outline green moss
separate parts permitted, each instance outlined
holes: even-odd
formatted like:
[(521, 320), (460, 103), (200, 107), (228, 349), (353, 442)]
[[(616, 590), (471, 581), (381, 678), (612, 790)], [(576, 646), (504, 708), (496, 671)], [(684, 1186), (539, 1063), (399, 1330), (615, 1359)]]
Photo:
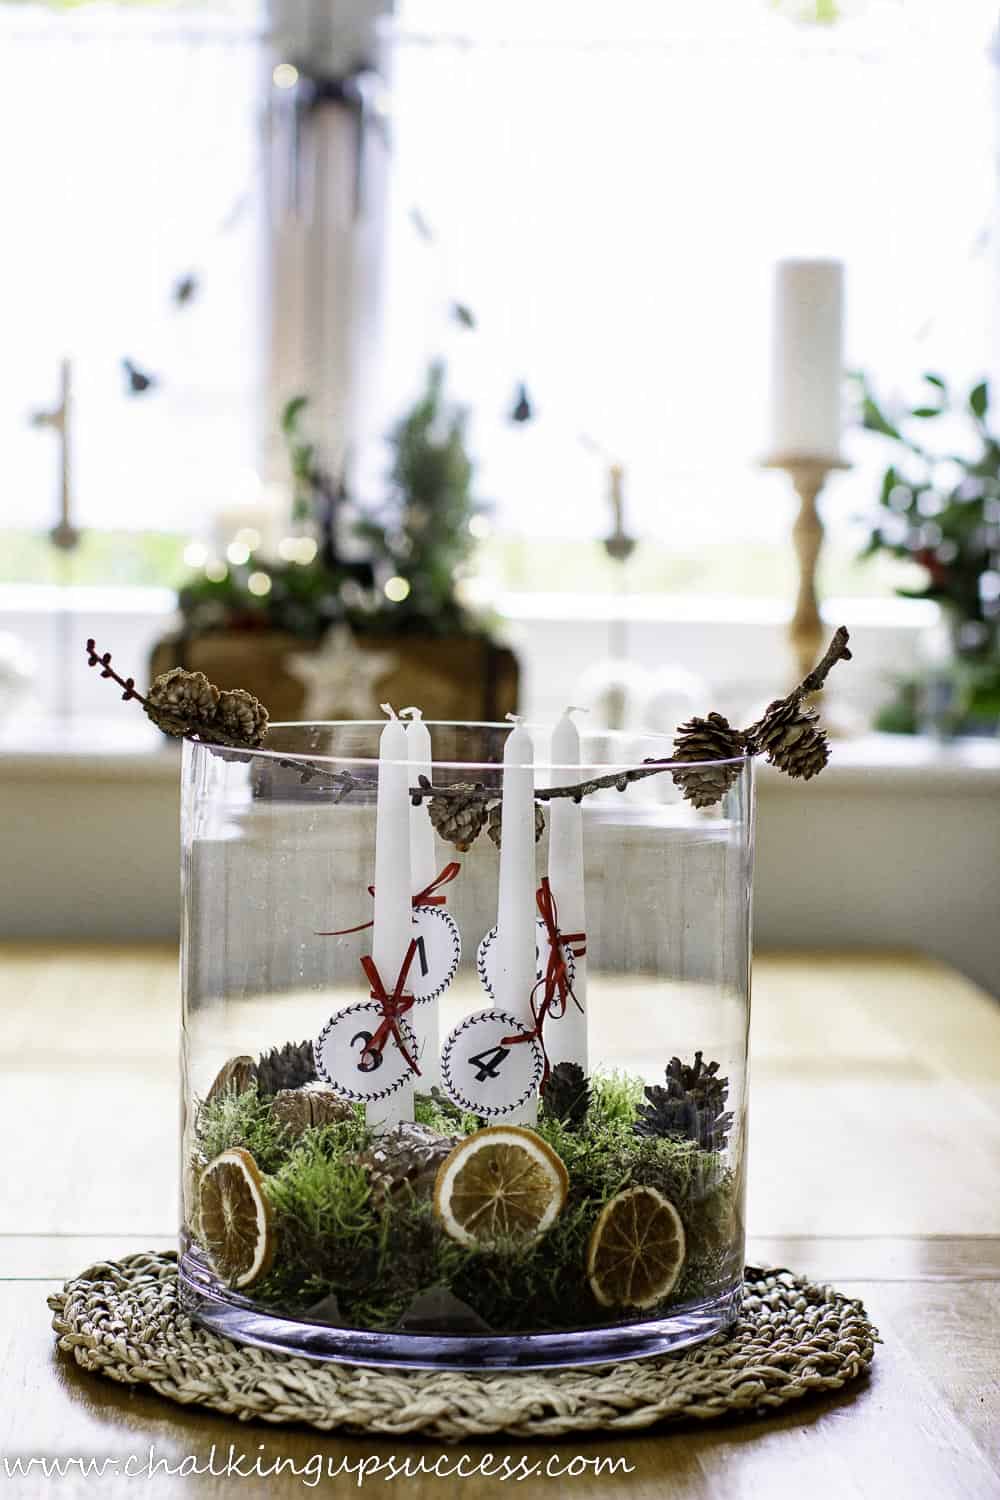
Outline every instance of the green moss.
[(637, 1110), (644, 1097), (644, 1084), (640, 1078), (614, 1071), (596, 1074), (592, 1081), (592, 1098), (587, 1121), (589, 1132), (596, 1134), (607, 1128), (618, 1127), (630, 1131), (636, 1118)]
[[(383, 1205), (373, 1203), (368, 1175), (356, 1157), (370, 1141), (360, 1114), (345, 1122), (308, 1131), (294, 1142), (268, 1119), (269, 1105), (251, 1093), (205, 1105), (198, 1120), (198, 1139), (207, 1156), (234, 1144), (245, 1145), (262, 1166), (278, 1244), (275, 1267), (253, 1292), (255, 1302), (301, 1314), (333, 1295), (343, 1323), (375, 1329), (393, 1328), (417, 1295), (444, 1284), (496, 1331), (567, 1328), (614, 1321), (592, 1296), (585, 1271), (588, 1238), (602, 1207), (618, 1192), (631, 1185), (654, 1186), (674, 1203), (685, 1227), (687, 1253), (682, 1275), (665, 1309), (719, 1290), (735, 1269), (730, 1262), (739, 1195), (734, 1175), (722, 1156), (702, 1150), (695, 1142), (668, 1137), (636, 1137), (632, 1128), (643, 1087), (640, 1080), (613, 1074), (594, 1078), (592, 1104), (584, 1122), (569, 1127), (540, 1113), (537, 1133), (561, 1156), (570, 1178), (567, 1205), (542, 1239), (467, 1250), (442, 1230), (428, 1193), (401, 1187)], [(471, 1133), (479, 1123), (436, 1097), (417, 1096), (416, 1119), (445, 1133)]]
[(364, 1287), (374, 1270), (374, 1249), (381, 1232), (379, 1217), (372, 1208), (368, 1175), (353, 1155), (336, 1149), (333, 1126), (306, 1132), (285, 1162), (264, 1183), (273, 1212), (280, 1251), (273, 1271), (255, 1294), (264, 1300), (303, 1306), (334, 1293), (339, 1297)]
[(205, 1160), (209, 1161), (225, 1150), (241, 1147), (249, 1151), (263, 1173), (274, 1171), (287, 1156), (291, 1145), (291, 1138), (287, 1130), (272, 1119), (269, 1100), (258, 1098), (256, 1084), (239, 1094), (228, 1089), (212, 1100), (200, 1103), (196, 1114), (195, 1137), (198, 1150)]
[(436, 1088), (429, 1094), (416, 1093), (414, 1097), (414, 1118), (416, 1122), (427, 1125), (445, 1135), (470, 1134), (481, 1126), (482, 1121), (475, 1115), (462, 1110)]

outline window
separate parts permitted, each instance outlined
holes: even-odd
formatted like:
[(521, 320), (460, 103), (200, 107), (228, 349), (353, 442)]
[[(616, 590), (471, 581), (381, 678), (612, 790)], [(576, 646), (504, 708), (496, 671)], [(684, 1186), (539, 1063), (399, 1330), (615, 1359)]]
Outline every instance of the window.
[[(626, 468), (627, 525), (644, 540), (628, 570), (632, 589), (788, 596), (793, 566), (786, 543), (793, 503), (784, 477), (757, 468), (766, 436), (769, 271), (781, 254), (839, 254), (847, 266), (848, 358), (891, 390), (936, 367), (960, 383), (990, 369), (993, 250), (988, 234), (993, 198), (991, 0), (943, 9), (931, 0), (845, 0), (836, 26), (796, 25), (791, 0), (581, 0), (549, 7), (518, 0), (397, 0), (392, 69), (392, 169), (380, 407), (374, 427), (383, 431), (413, 396), (430, 357), (446, 359), (452, 393), (472, 409), (480, 494), (495, 505), (495, 533), (483, 550), (483, 575), (498, 590), (614, 589), (619, 578), (595, 541), (609, 530), (606, 465), (614, 458)], [(0, 115), (5, 134), (8, 223), (0, 295), (7, 356), (0, 368), (0, 430), (5, 458), (1, 579), (72, 576), (73, 581), (173, 582), (185, 542), (253, 483), (265, 411), (257, 246), (266, 229), (261, 182), (267, 74), (247, 6), (216, 17), (201, 10), (0, 8), (7, 66)], [(884, 591), (887, 573), (851, 563), (880, 458), (871, 440), (847, 435), (854, 471), (830, 481), (827, 592)], [(44, 539), (56, 507), (56, 445), (26, 417), (54, 400), (59, 359), (74, 357), (76, 499), (86, 541), (64, 568)], [(523, 380), (535, 419), (518, 425), (508, 419)], [(123, 359), (156, 384), (131, 394)], [(453, 316), (456, 302), (475, 315), (472, 330)]]
[[(614, 570), (592, 543), (610, 528), (603, 450), (626, 465), (629, 525), (646, 540), (629, 568), (635, 588), (789, 595), (792, 564), (786, 544), (793, 503), (786, 478), (756, 468), (766, 440), (769, 275), (773, 260), (788, 254), (834, 254), (846, 261), (848, 359), (890, 389), (911, 386), (926, 367), (969, 382), (988, 370), (993, 253), (987, 235), (994, 191), (989, 36), (994, 4), (854, 3), (835, 27), (797, 25), (767, 0), (691, 3), (480, 4), (475, 10), (437, 0), (402, 0), (394, 82), (396, 172), (386, 365), (396, 406), (429, 353), (447, 357), (453, 390), (474, 409), (482, 494), (495, 499), (497, 536), (488, 553), (499, 586), (549, 589), (612, 585)], [(849, 563), (858, 541), (850, 519), (870, 505), (880, 456), (870, 440), (847, 435), (854, 472), (831, 481), (825, 505), (831, 532), (826, 587), (846, 593), (886, 589), (885, 574)], [(523, 379), (538, 419), (517, 427), (506, 419)], [(475, 311), (474, 332), (448, 316), (454, 300)]]
[[(2, 578), (60, 577), (60, 566), (44, 538), (55, 520), (58, 490), (57, 450), (52, 434), (31, 428), (28, 414), (56, 403), (61, 359), (72, 359), (75, 517), (86, 534), (79, 554), (67, 563), (74, 581), (163, 581), (175, 568), (182, 537), (232, 496), (256, 462), (258, 381), (255, 250), (259, 225), (258, 42), (246, 20), (152, 7), (85, 7), (73, 12), (24, 5), (0, 7), (0, 32), (5, 60), (0, 126), (7, 147), (4, 164), (5, 223), (0, 300), (5, 356), (0, 366), (0, 437), (4, 454)], [(141, 394), (132, 389), (125, 359), (133, 363), (135, 383), (152, 382)]]

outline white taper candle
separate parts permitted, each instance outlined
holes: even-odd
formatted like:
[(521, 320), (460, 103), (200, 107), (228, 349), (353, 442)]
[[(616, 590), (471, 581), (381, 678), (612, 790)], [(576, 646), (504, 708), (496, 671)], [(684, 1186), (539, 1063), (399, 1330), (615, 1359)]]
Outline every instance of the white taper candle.
[[(435, 838), (426, 800), (422, 800), (419, 805), (410, 807), (411, 896), (425, 890), (433, 882), (438, 872)], [(416, 1006), (409, 1013), (420, 1049), (421, 1091), (429, 1091), (431, 1087), (440, 1085), (440, 1043), (439, 1002), (434, 998)], [(421, 774), (433, 782), (431, 736), (418, 708), (401, 710), (411, 718), (406, 730), (410, 783), (414, 785)]]
[[(376, 819), (374, 918), (372, 958), (386, 992), (392, 994), (412, 937), (408, 746), (405, 727), (388, 705), (382, 705), (392, 716), (380, 735)], [(413, 1085), (410, 1079), (389, 1097), (366, 1105), (367, 1125), (377, 1131), (388, 1129), (403, 1120), (413, 1120)], [(386, 1046), (393, 1047), (397, 1044), (391, 1039)], [(412, 1009), (405, 1019), (411, 1023)]]
[[(570, 797), (552, 799), (549, 803), (549, 844), (548, 873), (550, 888), (556, 904), (560, 931), (564, 933), (586, 932), (582, 807)], [(586, 1010), (587, 962), (585, 954), (575, 958), (574, 993), (583, 1011), (569, 998), (564, 1016), (546, 1026), (546, 1044), (551, 1064), (563, 1061), (576, 1063), (588, 1074), (588, 1043)], [(555, 784), (579, 781), (580, 739), (577, 727), (570, 715), (577, 710), (569, 708), (563, 713), (552, 734), (551, 756)]]
[[(536, 875), (534, 785), (534, 749), (530, 734), (516, 718), (508, 736), (503, 756), (502, 819), (499, 879), (496, 992), (498, 1005), (530, 1029), (534, 1024), (530, 1002), (536, 971)], [(537, 1118), (537, 1099), (532, 1099), (519, 1109), (504, 1118), (511, 1123), (533, 1124)]]
[(769, 458), (839, 459), (841, 428), (841, 390), (843, 374), (843, 265), (836, 260), (783, 260), (775, 267), (772, 342), (771, 428)]

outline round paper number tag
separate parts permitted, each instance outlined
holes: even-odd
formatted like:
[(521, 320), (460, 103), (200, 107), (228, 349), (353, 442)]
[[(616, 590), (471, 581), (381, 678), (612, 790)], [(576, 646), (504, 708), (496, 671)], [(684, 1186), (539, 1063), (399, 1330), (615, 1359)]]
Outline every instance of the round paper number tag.
[[(544, 1068), (544, 1055), (540, 1044), (523, 1024), (505, 1011), (488, 1009), (467, 1015), (448, 1035), (441, 1052), (441, 1078), (445, 1092), (461, 1108), (489, 1119), (500, 1118), (528, 1102), (540, 1086)], [(522, 1034), (527, 1040), (504, 1046), (502, 1038)]]
[[(364, 1051), (382, 1020), (382, 1008), (376, 1001), (355, 1003), (337, 1012), (331, 1017), (313, 1047), (317, 1071), (341, 1097), (357, 1102), (370, 1103), (393, 1094), (414, 1076), (406, 1059), (390, 1034), (373, 1067), (365, 1066), (372, 1059), (364, 1057)], [(397, 1020), (398, 1029), (411, 1056), (418, 1059), (418, 1042), (404, 1017)]]
[[(496, 998), (496, 973), (498, 961), (497, 927), (493, 926), (482, 939), (477, 954), (477, 969), (481, 983), (491, 998)], [(551, 944), (545, 922), (539, 918), (536, 922), (536, 981), (542, 980), (546, 974)], [(563, 942), (563, 949), (569, 981), (571, 987), (575, 977), (575, 962), (571, 949)]]
[(453, 980), (461, 959), (461, 939), (458, 927), (453, 917), (440, 907), (422, 906), (413, 910), (413, 935), (417, 946), (407, 979), (406, 990), (413, 996), (416, 1003), (429, 1002), (439, 997)]

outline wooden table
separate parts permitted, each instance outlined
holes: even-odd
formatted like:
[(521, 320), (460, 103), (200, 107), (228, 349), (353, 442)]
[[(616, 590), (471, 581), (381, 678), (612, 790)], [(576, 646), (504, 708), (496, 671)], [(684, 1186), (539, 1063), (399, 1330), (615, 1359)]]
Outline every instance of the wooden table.
[(357, 1471), (310, 1488), (294, 1477), (243, 1481), (206, 1475), (133, 1479), (20, 1477), (5, 1481), (2, 1460), (33, 1455), (145, 1461), (149, 1449), (176, 1469), (191, 1454), (206, 1467), (213, 1443), (221, 1462), (231, 1445), (253, 1460), (388, 1457), (474, 1463), (486, 1453), (529, 1460), (623, 1458), (633, 1472), (510, 1482), (425, 1475), (404, 1481), (410, 1500), (446, 1493), (552, 1495), (563, 1489), (586, 1500), (616, 1496), (839, 1500), (998, 1499), (1000, 1475), (1000, 1005), (931, 961), (900, 955), (780, 955), (759, 958), (755, 971), (750, 1188), (751, 1256), (819, 1276), (862, 1298), (883, 1335), (871, 1381), (848, 1396), (799, 1404), (772, 1418), (621, 1438), (587, 1437), (552, 1446), (498, 1441), (456, 1449), (239, 1425), (86, 1375), (55, 1350), (45, 1295), (98, 1257), (172, 1245), (176, 1214), (176, 956), (162, 947), (8, 946), (0, 950), (3, 1162), (6, 1189), (0, 1207), (0, 1482), (4, 1494), (206, 1496), (358, 1493)]

